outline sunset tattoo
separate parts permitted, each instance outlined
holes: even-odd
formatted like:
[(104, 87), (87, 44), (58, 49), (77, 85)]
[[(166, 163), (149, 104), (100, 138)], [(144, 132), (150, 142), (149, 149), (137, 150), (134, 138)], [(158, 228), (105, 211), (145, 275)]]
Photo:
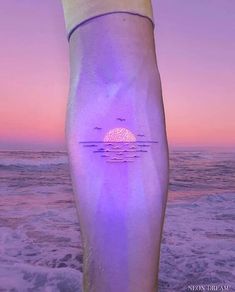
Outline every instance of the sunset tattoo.
[[(83, 145), (83, 147), (90, 148), (94, 154), (98, 154), (100, 157), (104, 158), (107, 163), (131, 163), (142, 156), (145, 153), (147, 153), (152, 144), (158, 143), (158, 141), (147, 140), (144, 133), (134, 134), (132, 131), (125, 127), (114, 127), (106, 132), (102, 140), (94, 141), (80, 141), (79, 143)], [(93, 129), (93, 130), (102, 132), (103, 131), (102, 127), (96, 126)], [(123, 118), (117, 118), (117, 120), (121, 122), (125, 122), (127, 120)]]

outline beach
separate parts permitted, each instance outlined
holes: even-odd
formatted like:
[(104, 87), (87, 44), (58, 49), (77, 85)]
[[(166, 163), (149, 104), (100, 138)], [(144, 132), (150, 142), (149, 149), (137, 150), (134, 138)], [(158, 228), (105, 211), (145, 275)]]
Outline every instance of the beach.
[[(74, 201), (69, 169), (67, 154), (63, 152), (37, 152), (15, 151), (1, 151), (0, 157), (0, 291), (82, 291), (82, 247), (79, 224)], [(170, 161), (171, 166), (169, 192), (161, 248), (161, 254), (158, 292), (190, 291), (191, 285), (217, 285), (217, 287), (228, 287), (227, 291), (235, 291), (235, 235), (234, 231), (235, 209), (235, 153), (226, 151), (198, 150), (171, 150)]]

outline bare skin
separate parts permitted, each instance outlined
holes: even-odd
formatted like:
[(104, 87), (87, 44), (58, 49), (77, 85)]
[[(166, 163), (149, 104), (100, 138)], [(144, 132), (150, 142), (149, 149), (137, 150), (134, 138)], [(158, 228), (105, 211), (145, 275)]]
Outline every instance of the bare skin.
[(156, 292), (159, 266), (160, 246), (167, 197), (168, 177), (168, 150), (160, 79), (155, 52), (152, 23), (145, 17), (123, 13), (114, 13), (95, 18), (85, 23), (73, 32), (69, 41), (71, 73), (66, 129), (67, 141), (72, 178), (82, 235), (84, 251), (84, 291), (89, 292)]

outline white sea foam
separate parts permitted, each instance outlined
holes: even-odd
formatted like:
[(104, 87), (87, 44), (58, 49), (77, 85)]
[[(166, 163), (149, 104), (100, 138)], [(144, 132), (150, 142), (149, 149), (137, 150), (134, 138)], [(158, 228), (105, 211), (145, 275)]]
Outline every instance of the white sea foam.
[(82, 275), (80, 272), (70, 268), (60, 268), (60, 269), (35, 266), (27, 264), (17, 263), (13, 265), (0, 265), (0, 287), (6, 291), (21, 291), (19, 292), (28, 291), (54, 292), (63, 291), (71, 291), (82, 292)]

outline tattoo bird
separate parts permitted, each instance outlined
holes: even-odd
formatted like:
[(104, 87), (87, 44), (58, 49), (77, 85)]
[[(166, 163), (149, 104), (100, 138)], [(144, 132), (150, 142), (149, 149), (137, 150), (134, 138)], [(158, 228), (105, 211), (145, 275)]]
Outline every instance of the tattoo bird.
[(118, 118), (116, 119), (122, 122), (127, 120), (123, 118), (122, 118)]
[(95, 126), (97, 127), (94, 127), (95, 130), (101, 130), (102, 128)]

